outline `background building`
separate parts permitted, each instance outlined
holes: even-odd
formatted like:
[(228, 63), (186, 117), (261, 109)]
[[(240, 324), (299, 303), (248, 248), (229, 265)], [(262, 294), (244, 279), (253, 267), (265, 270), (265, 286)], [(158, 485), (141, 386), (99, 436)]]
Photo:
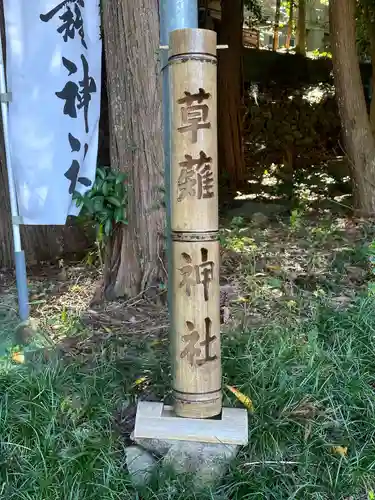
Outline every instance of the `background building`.
[[(329, 21), (328, 6), (324, 0), (309, 0), (306, 4), (306, 37), (307, 51), (310, 52), (315, 50), (324, 51), (327, 47), (329, 31)], [(259, 45), (262, 48), (272, 48), (273, 34), (273, 27), (275, 15), (275, 0), (262, 0), (263, 8), (264, 22), (255, 28), (259, 33), (259, 41), (254, 37), (254, 33), (249, 34), (248, 28), (254, 28), (254, 26), (249, 26), (249, 13), (245, 8), (244, 17), (244, 39), (248, 41), (245, 45), (255, 47)], [(213, 29), (216, 21), (220, 21), (221, 15), (221, 4), (220, 0), (199, 0), (200, 10), (200, 15), (205, 18), (205, 27), (209, 29)], [(288, 19), (288, 13), (286, 8), (282, 7), (281, 11), (279, 43), (280, 49), (285, 45)], [(291, 42), (291, 47), (296, 46), (295, 31), (294, 31)], [(294, 18), (295, 26), (297, 21), (298, 9), (295, 9)]]

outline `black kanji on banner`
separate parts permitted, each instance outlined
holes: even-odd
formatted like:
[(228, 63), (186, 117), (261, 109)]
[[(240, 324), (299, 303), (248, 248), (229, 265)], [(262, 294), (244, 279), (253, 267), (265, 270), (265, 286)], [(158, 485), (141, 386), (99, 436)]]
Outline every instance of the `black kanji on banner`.
[(87, 187), (92, 186), (92, 181), (86, 177), (79, 175), (81, 167), (86, 157), (88, 151), (87, 136), (89, 132), (89, 108), (93, 93), (97, 92), (97, 86), (94, 78), (90, 76), (90, 71), (87, 52), (88, 47), (85, 40), (84, 21), (84, 15), (85, 0), (63, 0), (50, 10), (48, 12), (40, 14), (40, 20), (45, 23), (48, 23), (57, 16), (61, 22), (56, 30), (63, 38), (64, 42), (80, 38), (82, 46), (86, 49), (80, 56), (81, 62), (81, 69), (78, 68), (76, 60), (70, 60), (63, 56), (62, 63), (68, 72), (68, 77), (75, 76), (66, 82), (63, 89), (54, 93), (60, 99), (64, 101), (63, 111), (64, 115), (74, 119), (78, 118), (79, 111), (83, 109), (83, 114), (86, 137), (86, 139), (78, 139), (69, 131), (68, 137), (71, 153), (79, 153), (84, 142), (82, 164), (80, 163), (81, 159), (72, 158), (70, 167), (64, 174), (65, 178), (70, 181), (69, 188), (69, 194), (73, 195), (76, 189), (77, 183)]
[[(73, 160), (70, 168), (66, 171), (64, 175), (70, 182), (69, 190), (69, 194), (73, 194), (75, 191), (77, 182), (87, 187), (91, 186), (92, 183), (91, 180), (85, 177), (79, 177), (80, 164), (79, 164), (78, 160)], [(79, 152), (81, 149), (81, 142), (71, 134), (69, 133), (68, 137), (70, 145), (72, 152)], [(88, 150), (88, 146), (86, 143), (84, 146), (84, 160)]]
[[(83, 47), (87, 49), (87, 45), (85, 40), (85, 36), (81, 9), (85, 6), (84, 0), (65, 0), (57, 5), (46, 14), (41, 14), (40, 17), (41, 21), (48, 22), (52, 20), (54, 16), (63, 11), (59, 18), (63, 23), (57, 28), (57, 32), (63, 35), (63, 38), (66, 43), (70, 39), (74, 39), (77, 32), (80, 37)], [(69, 4), (74, 4), (74, 9), (73, 11)]]
[[(68, 81), (62, 90), (56, 93), (57, 97), (65, 101), (63, 112), (72, 118), (77, 118), (77, 110), (83, 109), (84, 113), (85, 127), (86, 134), (89, 132), (88, 117), (89, 106), (91, 99), (91, 94), (97, 92), (97, 87), (94, 78), (89, 76), (89, 66), (87, 60), (82, 53), (81, 57), (83, 72), (83, 79), (77, 83), (73, 81)], [(63, 64), (69, 72), (69, 76), (77, 72), (77, 67), (74, 62), (62, 57)]]

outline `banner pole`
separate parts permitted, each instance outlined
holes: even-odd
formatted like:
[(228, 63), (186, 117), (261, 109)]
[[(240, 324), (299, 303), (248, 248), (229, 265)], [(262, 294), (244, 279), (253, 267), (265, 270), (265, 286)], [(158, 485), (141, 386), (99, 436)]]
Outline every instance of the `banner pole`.
[(14, 249), (16, 276), (16, 281), (18, 297), (19, 313), (21, 321), (26, 321), (29, 317), (29, 308), (27, 282), (26, 266), (25, 255), (22, 249), (20, 231), (20, 218), (18, 212), (17, 198), (11, 160), (9, 137), (8, 118), (8, 104), (11, 100), (11, 93), (7, 91), (5, 72), (4, 50), (2, 41), (0, 35), (0, 95), (1, 109), (3, 128), (4, 144), (8, 177), (9, 195), (10, 201)]
[[(170, 97), (168, 51), (169, 37), (171, 32), (177, 29), (188, 28), (198, 28), (198, 4), (197, 0), (159, 0), (160, 18), (160, 45), (162, 76), (163, 126), (164, 162), (165, 190), (166, 220), (166, 251), (167, 261), (168, 283), (167, 291), (168, 297), (168, 306), (171, 328), (173, 328), (173, 289), (172, 244), (171, 221), (171, 192), (170, 188), (171, 180), (171, 114)], [(174, 334), (170, 332), (172, 339)]]

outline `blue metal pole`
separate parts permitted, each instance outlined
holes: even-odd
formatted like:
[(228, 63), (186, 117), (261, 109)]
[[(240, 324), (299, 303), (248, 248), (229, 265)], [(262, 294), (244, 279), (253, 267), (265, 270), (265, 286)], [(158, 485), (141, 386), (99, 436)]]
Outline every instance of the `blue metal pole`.
[(3, 127), (4, 142), (7, 168), (12, 223), (16, 276), (16, 280), (18, 296), (19, 315), (22, 322), (28, 320), (29, 316), (29, 307), (25, 255), (21, 245), (20, 228), (20, 218), (18, 212), (18, 208), (15, 184), (14, 179), (10, 151), (8, 123), (8, 105), (10, 98), (10, 94), (7, 90), (4, 61), (4, 52), (0, 35), (0, 90), (1, 112)]
[[(168, 297), (169, 313), (171, 314), (172, 289), (171, 285), (172, 277), (171, 252), (171, 240), (170, 185), (170, 146), (171, 142), (170, 109), (169, 75), (168, 66), (168, 50), (161, 50), (161, 60), (163, 71), (163, 89), (162, 93), (163, 105), (164, 157), (164, 161), (166, 205), (167, 238), (168, 280)], [(164, 46), (168, 46), (170, 32), (177, 29), (190, 28), (198, 28), (198, 0), (160, 0), (160, 45)]]

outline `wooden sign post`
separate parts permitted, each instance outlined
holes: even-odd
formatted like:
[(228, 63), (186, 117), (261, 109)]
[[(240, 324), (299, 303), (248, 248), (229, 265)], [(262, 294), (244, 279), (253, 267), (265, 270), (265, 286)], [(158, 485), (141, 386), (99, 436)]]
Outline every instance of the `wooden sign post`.
[(173, 382), (174, 410), (177, 416), (195, 418), (209, 418), (220, 414), (222, 407), (220, 339), (220, 295), (219, 272), (217, 147), (217, 81), (216, 32), (199, 29), (182, 29), (173, 31), (170, 36), (169, 55), (171, 98), (171, 184), (172, 276), (172, 310)]
[(248, 422), (246, 409), (222, 407), (220, 329), (220, 296), (219, 273), (217, 144), (217, 83), (216, 32), (199, 29), (180, 29), (170, 33), (169, 46), (163, 49), (169, 49), (171, 160), (170, 190), (172, 247), (172, 264), (169, 279), (171, 289), (171, 328), (174, 406), (165, 405), (161, 402), (138, 401), (134, 437), (137, 443), (153, 449), (158, 440), (162, 440), (161, 449), (165, 450), (165, 443), (175, 446), (177, 441), (199, 443), (198, 447), (190, 450), (200, 450), (200, 443), (220, 444), (217, 450), (218, 458), (222, 457), (222, 445), (242, 445), (248, 443)]

